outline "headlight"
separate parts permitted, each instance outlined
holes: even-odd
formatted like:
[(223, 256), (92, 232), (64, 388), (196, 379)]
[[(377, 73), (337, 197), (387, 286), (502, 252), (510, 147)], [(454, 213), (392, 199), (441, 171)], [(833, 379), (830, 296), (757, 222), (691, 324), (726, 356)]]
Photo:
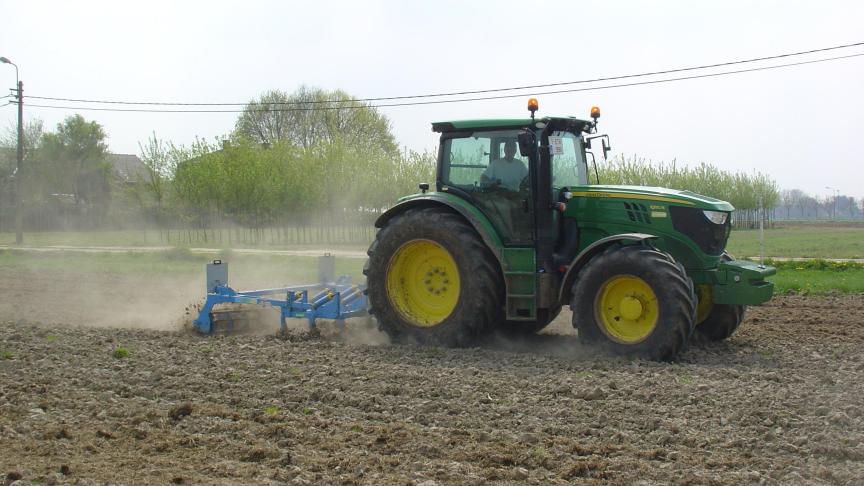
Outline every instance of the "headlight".
[(715, 224), (720, 225), (725, 224), (728, 216), (727, 212), (705, 210), (703, 213), (708, 220)]

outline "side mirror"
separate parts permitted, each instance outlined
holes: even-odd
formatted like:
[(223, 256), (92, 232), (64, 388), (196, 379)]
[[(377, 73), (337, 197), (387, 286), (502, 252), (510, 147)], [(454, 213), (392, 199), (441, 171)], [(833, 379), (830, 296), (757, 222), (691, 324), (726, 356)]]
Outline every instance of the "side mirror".
[(610, 140), (608, 135), (604, 134), (605, 135), (598, 135), (590, 137), (586, 137), (584, 140), (584, 145), (586, 149), (592, 149), (592, 139), (600, 139), (601, 143), (602, 150), (604, 155), (604, 159), (608, 159), (608, 154), (612, 149)]
[(530, 156), (536, 148), (536, 139), (533, 133), (529, 132), (524, 132), (519, 134), (517, 138), (519, 146), (520, 155), (524, 157)]
[(604, 155), (604, 159), (608, 159), (608, 152), (611, 151), (611, 144), (608, 139), (608, 137), (601, 140), (602, 144), (602, 147)]

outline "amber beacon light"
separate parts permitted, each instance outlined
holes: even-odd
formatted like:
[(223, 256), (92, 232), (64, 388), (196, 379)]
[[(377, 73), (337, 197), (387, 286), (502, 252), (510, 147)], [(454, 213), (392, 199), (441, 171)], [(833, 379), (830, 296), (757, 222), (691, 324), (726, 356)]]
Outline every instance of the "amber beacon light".
[(599, 118), (601, 114), (600, 112), (600, 108), (594, 105), (591, 109), (590, 114), (591, 118), (595, 120), (595, 123), (598, 118)]
[(534, 113), (538, 110), (539, 106), (538, 100), (535, 98), (530, 98), (528, 101), (528, 109), (531, 113), (532, 120), (534, 117)]

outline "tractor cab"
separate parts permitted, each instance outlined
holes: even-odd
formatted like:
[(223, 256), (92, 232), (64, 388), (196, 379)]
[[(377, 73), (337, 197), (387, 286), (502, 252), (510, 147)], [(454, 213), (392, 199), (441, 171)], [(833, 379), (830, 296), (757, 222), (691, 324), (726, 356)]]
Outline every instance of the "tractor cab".
[(436, 189), (463, 198), (478, 208), (491, 223), (505, 245), (537, 247), (539, 269), (546, 271), (557, 267), (559, 263), (573, 257), (578, 246), (578, 228), (574, 223), (565, 225), (562, 215), (571, 196), (570, 187), (584, 186), (589, 183), (588, 156), (594, 156), (585, 150), (591, 142), (584, 137), (596, 132), (599, 108), (592, 109), (593, 122), (570, 117), (551, 117), (535, 118), (536, 100), (530, 99), (531, 118), (517, 119), (486, 119), (433, 123), (433, 130), (441, 133)]

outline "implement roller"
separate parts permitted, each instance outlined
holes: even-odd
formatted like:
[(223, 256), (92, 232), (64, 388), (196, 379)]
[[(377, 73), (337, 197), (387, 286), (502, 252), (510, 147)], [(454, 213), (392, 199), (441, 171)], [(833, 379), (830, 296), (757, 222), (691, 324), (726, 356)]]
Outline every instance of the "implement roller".
[[(241, 291), (236, 290), (227, 285), (228, 263), (217, 260), (207, 264), (207, 296), (205, 302), (193, 324), (201, 334), (230, 333), (244, 330), (260, 312), (260, 307), (272, 307), (280, 309), (280, 332), (287, 332), (287, 318), (307, 319), (310, 332), (316, 330), (316, 319), (333, 319), (341, 332), (344, 328), (346, 318), (368, 316), (365, 285), (352, 284), (350, 275), (334, 278), (335, 257), (327, 254), (319, 258), (319, 284)], [(249, 305), (259, 306), (249, 310)]]

